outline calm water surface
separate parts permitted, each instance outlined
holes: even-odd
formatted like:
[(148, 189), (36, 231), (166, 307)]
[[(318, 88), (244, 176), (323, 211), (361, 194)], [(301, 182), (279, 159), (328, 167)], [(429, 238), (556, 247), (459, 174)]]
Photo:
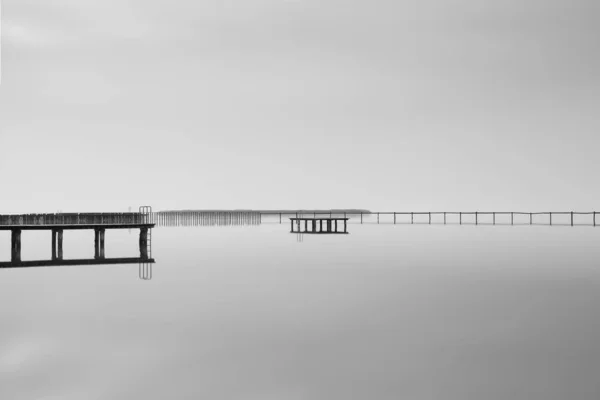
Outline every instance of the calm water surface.
[[(258, 226), (226, 227), (160, 228), (153, 231), (153, 280), (139, 280), (137, 265), (62, 267), (0, 270), (0, 399), (290, 399), (600, 399), (600, 229), (590, 227), (411, 225), (349, 225), (350, 235), (304, 236), (300, 243), (287, 224), (270, 223)], [(137, 257), (137, 231), (107, 231), (106, 257)], [(50, 258), (50, 232), (23, 233), (23, 260)], [(93, 232), (66, 231), (65, 258), (93, 257)], [(0, 231), (0, 260), (10, 260), (10, 234)]]

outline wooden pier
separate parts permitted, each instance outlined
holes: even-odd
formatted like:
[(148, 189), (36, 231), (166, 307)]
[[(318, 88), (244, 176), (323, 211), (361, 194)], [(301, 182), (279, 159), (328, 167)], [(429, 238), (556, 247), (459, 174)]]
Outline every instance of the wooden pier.
[[(349, 218), (290, 218), (291, 226), (291, 232), (294, 233), (321, 234), (347, 234), (347, 222)], [(343, 223), (343, 231), (338, 231), (338, 221)], [(302, 230), (302, 222), (304, 222), (304, 230)], [(295, 225), (298, 230), (293, 230)], [(311, 222), (309, 230), (309, 221)], [(323, 226), (325, 221), (325, 230)]]
[[(156, 225), (144, 222), (145, 215), (136, 213), (118, 214), (39, 214), (0, 216), (0, 231), (11, 231), (11, 263), (1, 262), (0, 267), (50, 266), (55, 265), (76, 265), (146, 263), (153, 263), (154, 261), (151, 256), (151, 229)], [(140, 258), (105, 258), (105, 237), (106, 231), (111, 229), (140, 229), (139, 244)], [(63, 260), (63, 235), (65, 230), (95, 230), (94, 259), (72, 260)], [(29, 230), (47, 230), (52, 232), (51, 246), (52, 254), (51, 260), (31, 261), (21, 261), (21, 250), (22, 232)]]

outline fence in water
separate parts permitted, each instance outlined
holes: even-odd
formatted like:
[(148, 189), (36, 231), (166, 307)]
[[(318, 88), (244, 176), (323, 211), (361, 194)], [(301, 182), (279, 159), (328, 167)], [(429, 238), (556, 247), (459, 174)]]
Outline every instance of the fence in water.
[(150, 223), (155, 223), (157, 227), (216, 226), (230, 226), (259, 225), (261, 222), (261, 212), (236, 212), (234, 211), (226, 212), (188, 211), (180, 212), (155, 212), (149, 215)]

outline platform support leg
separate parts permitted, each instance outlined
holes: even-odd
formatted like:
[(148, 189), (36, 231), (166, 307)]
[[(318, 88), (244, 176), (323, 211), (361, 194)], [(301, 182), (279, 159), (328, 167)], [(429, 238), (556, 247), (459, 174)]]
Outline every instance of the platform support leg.
[(53, 229), (51, 232), (52, 248), (52, 260), (56, 260), (57, 258), (57, 230)]
[(148, 259), (148, 228), (144, 227), (140, 229), (139, 243), (140, 257), (143, 259)]
[(58, 230), (57, 231), (57, 256), (58, 260), (62, 260), (63, 258), (63, 232), (65, 232), (61, 229), (60, 229)]
[(11, 263), (17, 263), (21, 262), (21, 229), (11, 229)]

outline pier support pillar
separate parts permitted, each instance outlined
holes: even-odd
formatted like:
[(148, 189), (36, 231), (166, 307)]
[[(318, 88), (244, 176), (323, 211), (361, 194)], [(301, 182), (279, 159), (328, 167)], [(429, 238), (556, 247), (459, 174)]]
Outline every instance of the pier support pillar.
[(462, 225), (462, 212), (459, 212), (459, 225)]
[(442, 213), (444, 214), (444, 225), (446, 225), (446, 212)]
[(571, 226), (573, 226), (573, 214), (574, 214), (572, 210), (570, 214), (571, 214)]
[(105, 257), (105, 229), (100, 228), (96, 228), (95, 231), (95, 259), (104, 259)]
[(493, 225), (497, 224), (496, 223), (496, 214), (497, 213), (493, 212)]
[(532, 213), (530, 213), (530, 225), (532, 225)]
[(335, 232), (338, 232), (338, 221), (336, 218), (335, 223)]
[(511, 212), (511, 225), (514, 225), (514, 214), (515, 213)]
[(21, 229), (11, 229), (11, 263), (17, 263), (21, 262)]
[(475, 222), (477, 226), (478, 224), (478, 212), (475, 212)]
[(550, 227), (552, 224), (552, 212), (550, 212), (549, 215)]
[(148, 228), (145, 227), (140, 229), (139, 243), (140, 257), (144, 259), (148, 259)]
[(290, 220), (291, 226), (291, 232), (294, 232), (293, 220)]
[(52, 247), (52, 251), (51, 256), (52, 256), (52, 260), (56, 260), (57, 258), (57, 244), (56, 246), (57, 240), (57, 230), (53, 229), (51, 232)]
[(57, 258), (58, 260), (62, 260), (63, 258), (63, 230), (61, 229), (59, 230), (57, 230)]
[(323, 232), (323, 220), (319, 220), (320, 224), (320, 227), (319, 232)]
[(303, 221), (305, 222), (305, 226), (304, 229), (305, 227), (305, 232), (308, 232), (308, 220)]
[(347, 220), (344, 220), (344, 233), (347, 233)]
[(314, 234), (317, 230), (317, 221), (318, 220), (314, 219), (312, 221), (312, 231)]

